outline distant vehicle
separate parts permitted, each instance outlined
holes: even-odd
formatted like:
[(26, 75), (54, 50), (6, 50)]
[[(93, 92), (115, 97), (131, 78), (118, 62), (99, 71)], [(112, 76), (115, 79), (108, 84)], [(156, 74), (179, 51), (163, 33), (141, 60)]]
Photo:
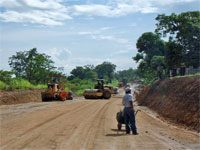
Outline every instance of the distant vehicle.
[(127, 84), (126, 83), (125, 88), (131, 88), (129, 84)]
[(116, 87), (112, 90), (114, 90), (114, 94), (118, 94), (119, 92), (118, 91), (118, 87)]
[(65, 88), (64, 84), (63, 86), (62, 75), (50, 75), (50, 82), (47, 84), (48, 88), (43, 92), (41, 92), (42, 100), (43, 101), (56, 100), (60, 100), (62, 101), (67, 100), (71, 100), (73, 99), (72, 94), (72, 92), (68, 92), (64, 90)]
[(85, 98), (86, 99), (110, 99), (112, 92), (110, 89), (110, 88), (104, 86), (104, 82), (103, 79), (97, 79), (97, 83), (94, 88), (95, 89), (86, 89), (83, 94), (83, 95)]
[(119, 82), (118, 85), (118, 87), (123, 87), (123, 83), (121, 82)]

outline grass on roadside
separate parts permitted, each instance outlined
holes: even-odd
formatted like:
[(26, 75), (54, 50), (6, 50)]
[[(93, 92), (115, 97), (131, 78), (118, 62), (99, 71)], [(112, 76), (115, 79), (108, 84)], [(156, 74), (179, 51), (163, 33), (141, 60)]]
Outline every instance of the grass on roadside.
[(200, 74), (200, 73), (196, 73), (194, 74), (190, 74), (182, 76), (179, 76), (171, 77), (171, 79), (176, 78), (191, 77), (194, 76), (199, 76)]
[(14, 78), (10, 80), (8, 84), (4, 82), (0, 81), (0, 90), (17, 90), (15, 89), (22, 90), (35, 89), (42, 88), (46, 88), (47, 86), (42, 84), (36, 85), (31, 84), (29, 81), (19, 78)]
[(109, 85), (115, 87), (117, 87), (119, 82), (118, 80), (114, 80), (110, 83), (106, 85)]
[(88, 80), (84, 79), (86, 80), (81, 80), (77, 78), (74, 79), (70, 81), (68, 81), (66, 85), (67, 85), (65, 89), (66, 91), (70, 91), (69, 90), (79, 95), (81, 95), (84, 91), (86, 89), (93, 89), (94, 87), (95, 82), (91, 81), (92, 80)]
[(0, 90), (8, 90), (9, 86), (5, 83), (1, 81), (0, 82)]

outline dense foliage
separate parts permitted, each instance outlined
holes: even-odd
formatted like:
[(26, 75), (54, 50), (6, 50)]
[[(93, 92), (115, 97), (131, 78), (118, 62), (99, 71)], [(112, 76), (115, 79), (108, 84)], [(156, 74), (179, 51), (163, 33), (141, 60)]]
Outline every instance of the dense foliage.
[(71, 71), (71, 77), (70, 75), (68, 79), (72, 80), (72, 79), (76, 78), (83, 79), (94, 79), (98, 77), (97, 73), (95, 72), (94, 67), (93, 65), (88, 65), (84, 66), (78, 66)]
[[(171, 15), (167, 16), (163, 14), (157, 16), (156, 19), (158, 21), (156, 30), (155, 30), (158, 34), (163, 36), (164, 37), (168, 36), (169, 38), (169, 43), (167, 49), (167, 53), (170, 58), (173, 58), (171, 63), (168, 59), (169, 64), (168, 64), (170, 68), (173, 68), (173, 59), (176, 59), (177, 61), (176, 65), (180, 65), (180, 63), (184, 63), (188, 66), (192, 66), (197, 67), (199, 66), (200, 58), (200, 28), (200, 11), (193, 11), (189, 12), (184, 12), (178, 15), (173, 13)], [(172, 54), (175, 53), (175, 55)]]
[(102, 64), (98, 65), (95, 67), (95, 71), (97, 72), (98, 76), (98, 78), (104, 79), (102, 78), (106, 79), (106, 77), (109, 81), (110, 83), (114, 77), (114, 74), (116, 67), (117, 66), (109, 62), (103, 62)]
[(136, 60), (134, 61), (139, 62), (138, 69), (139, 72), (146, 81), (151, 82), (157, 77), (157, 67), (160, 66), (165, 66), (165, 62), (164, 58), (165, 52), (165, 43), (157, 34), (150, 32), (146, 32), (141, 35), (137, 41), (136, 45), (138, 50), (138, 52), (134, 58), (133, 56), (133, 60)]
[(71, 75), (68, 79), (72, 80), (72, 79), (76, 78), (83, 79), (91, 79), (89, 80), (98, 79), (96, 78), (104, 79), (109, 82), (112, 82), (112, 79), (114, 79), (114, 75), (116, 67), (117, 66), (109, 62), (103, 62), (103, 63), (98, 65), (95, 67), (92, 65), (88, 65), (81, 67), (82, 66), (77, 66), (76, 68), (71, 71)]
[[(138, 50), (138, 52), (134, 58), (133, 56), (133, 60), (140, 64), (138, 66), (138, 70), (143, 76), (144, 80), (151, 82), (158, 78), (158, 73), (162, 67), (162, 72), (163, 76), (169, 76), (169, 70), (178, 68), (182, 65), (187, 66), (199, 67), (200, 57), (200, 42), (199, 44), (200, 38), (200, 11), (192, 11), (190, 12), (185, 12), (177, 15), (173, 13), (168, 16), (164, 14), (159, 15), (155, 18), (158, 22), (156, 25), (155, 33), (149, 32), (143, 33), (139, 38), (136, 45)], [(169, 41), (163, 41), (160, 37), (167, 37)]]
[(35, 85), (31, 84), (28, 80), (23, 79), (19, 77), (18, 78), (14, 78), (12, 77), (14, 73), (10, 71), (6, 71), (0, 70), (0, 89), (3, 90), (13, 90), (17, 89), (24, 90), (30, 89), (41, 88), (45, 88), (48, 86), (41, 84)]
[(48, 55), (38, 53), (36, 48), (34, 48), (28, 51), (18, 52), (16, 54), (9, 58), (9, 64), (15, 74), (18, 79), (19, 77), (25, 79), (34, 84), (45, 83), (46, 83), (48, 78), (47, 78), (51, 71), (52, 71), (56, 68), (53, 66), (53, 62)]
[(115, 75), (116, 79), (120, 82), (126, 83), (130, 81), (139, 80), (141, 76), (141, 74), (135, 69), (129, 68), (131, 69), (120, 71), (118, 71)]
[[(118, 82), (115, 74), (116, 65), (109, 62), (104, 62), (96, 66), (90, 65), (78, 66), (71, 71), (70, 76), (66, 76), (63, 72), (64, 72), (63, 68), (56, 68), (53, 61), (52, 61), (50, 56), (43, 54), (38, 53), (36, 47), (28, 51), (18, 52), (14, 55), (9, 58), (9, 64), (12, 70), (13, 71), (6, 71), (0, 70), (0, 89), (7, 90), (21, 89), (23, 90), (28, 89), (41, 88), (45, 88), (47, 83), (49, 80), (49, 74), (61, 74), (63, 77), (63, 81), (66, 86), (66, 90), (70, 90), (80, 95), (86, 89), (92, 89), (96, 83), (96, 79), (99, 78), (104, 79), (106, 84), (117, 86)], [(120, 74), (122, 73), (118, 73), (117, 79), (122, 80)], [(129, 80), (132, 78), (128, 77), (127, 79)], [(131, 70), (128, 72), (132, 74)]]

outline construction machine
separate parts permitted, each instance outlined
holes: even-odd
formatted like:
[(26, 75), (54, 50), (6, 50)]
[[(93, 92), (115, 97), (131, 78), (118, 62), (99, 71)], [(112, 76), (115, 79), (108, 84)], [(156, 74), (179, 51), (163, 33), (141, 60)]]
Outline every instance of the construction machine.
[(85, 98), (86, 99), (108, 99), (110, 98), (112, 93), (110, 89), (106, 87), (104, 87), (104, 83), (103, 79), (97, 79), (97, 83), (94, 88), (95, 89), (86, 89), (83, 94), (83, 95)]
[(111, 93), (114, 94), (118, 94), (118, 88), (116, 87), (114, 88), (113, 86), (109, 85), (105, 85), (104, 88), (107, 89), (105, 88), (110, 89)]
[(62, 101), (67, 100), (71, 100), (73, 99), (72, 94), (72, 92), (68, 92), (64, 90), (65, 88), (64, 84), (63, 86), (62, 75), (56, 74), (53, 75), (50, 75), (50, 82), (47, 83), (47, 89), (43, 92), (41, 92), (42, 100), (43, 101), (56, 100), (60, 100)]

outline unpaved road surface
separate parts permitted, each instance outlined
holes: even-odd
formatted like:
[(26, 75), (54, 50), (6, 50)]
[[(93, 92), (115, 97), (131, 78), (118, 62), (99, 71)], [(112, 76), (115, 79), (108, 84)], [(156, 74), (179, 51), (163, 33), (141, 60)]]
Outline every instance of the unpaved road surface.
[(136, 119), (139, 135), (126, 135), (124, 126), (122, 127), (122, 131), (118, 131), (117, 128), (116, 113), (122, 108), (120, 95), (116, 95), (109, 100), (85, 100), (82, 98), (77, 98), (73, 101), (57, 102), (35, 102), (23, 104), (11, 105), (7, 105), (0, 106), (0, 150), (11, 150), (15, 149), (20, 150), (127, 150), (125, 149), (134, 150), (191, 150), (200, 148), (199, 136), (197, 133), (178, 128), (161, 121), (150, 114), (141, 107), (142, 111), (137, 114)]

